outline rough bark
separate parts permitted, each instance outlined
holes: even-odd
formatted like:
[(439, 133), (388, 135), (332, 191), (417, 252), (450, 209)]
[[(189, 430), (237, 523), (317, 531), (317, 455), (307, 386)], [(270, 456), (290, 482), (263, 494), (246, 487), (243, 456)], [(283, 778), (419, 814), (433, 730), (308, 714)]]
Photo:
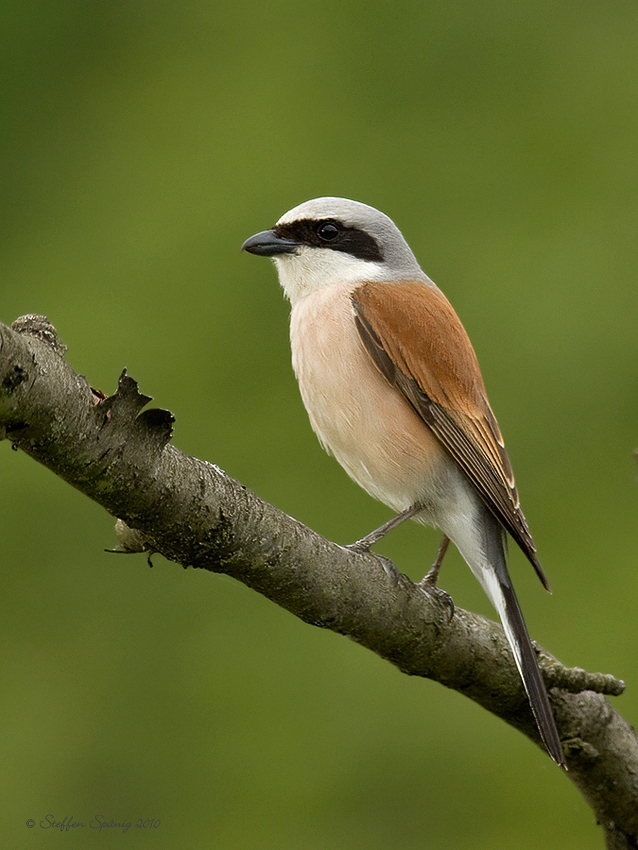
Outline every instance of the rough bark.
[[(307, 622), (344, 634), (396, 665), (404, 673), (428, 677), (461, 692), (511, 724), (540, 745), (538, 733), (501, 627), (481, 616), (457, 608), (451, 619), (449, 607), (438, 597), (426, 594), (376, 555), (356, 553), (332, 543), (260, 499), (213, 464), (187, 456), (170, 444), (173, 418), (169, 411), (146, 408), (151, 398), (140, 393), (135, 382), (123, 372), (116, 392), (108, 398), (97, 392), (64, 359), (65, 348), (44, 316), (25, 316), (9, 327), (0, 324), (0, 435), (69, 482), (118, 518), (119, 534), (123, 549), (154, 551), (177, 563), (233, 576)], [(587, 800), (604, 829), (608, 848), (638, 848), (638, 740), (632, 728), (611, 706), (604, 695), (619, 695), (625, 685), (614, 677), (565, 667), (541, 648), (539, 654), (568, 761), (568, 775)]]

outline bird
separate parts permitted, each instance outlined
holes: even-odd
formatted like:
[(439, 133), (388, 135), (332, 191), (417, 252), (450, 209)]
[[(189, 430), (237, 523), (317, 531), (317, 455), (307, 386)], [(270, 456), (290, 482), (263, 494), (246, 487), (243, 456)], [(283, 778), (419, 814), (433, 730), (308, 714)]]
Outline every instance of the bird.
[(396, 516), (352, 545), (363, 552), (407, 518), (440, 529), (444, 538), (433, 568), (420, 583), (424, 590), (435, 587), (448, 540), (454, 544), (498, 612), (545, 748), (554, 761), (565, 768), (565, 757), (547, 691), (506, 563), (506, 534), (510, 535), (529, 560), (546, 590), (550, 589), (520, 504), (512, 469), (499, 427), (489, 403), (477, 358), (466, 331), (448, 299), (423, 270), (398, 227), (387, 215), (362, 202), (336, 197), (320, 197), (304, 202), (285, 213), (272, 228), (255, 234), (243, 243), (241, 250), (273, 259), (284, 294), (291, 303), (290, 334), (293, 367), (312, 427), (323, 447), (366, 492), (392, 509)]

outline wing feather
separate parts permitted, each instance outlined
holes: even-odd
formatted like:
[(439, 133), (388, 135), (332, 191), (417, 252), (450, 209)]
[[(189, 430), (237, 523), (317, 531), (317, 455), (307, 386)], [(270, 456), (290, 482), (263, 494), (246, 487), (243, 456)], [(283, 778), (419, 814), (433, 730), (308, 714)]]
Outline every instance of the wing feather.
[(449, 302), (437, 288), (419, 281), (403, 281), (395, 283), (366, 283), (355, 289), (352, 295), (357, 331), (372, 360), (387, 380), (401, 392), (467, 476), (490, 511), (511, 535), (533, 565), (544, 586), (549, 590), (548, 583), (537, 557), (535, 545), (520, 506), (512, 469), (498, 424), (489, 405), (476, 356), (466, 332)]

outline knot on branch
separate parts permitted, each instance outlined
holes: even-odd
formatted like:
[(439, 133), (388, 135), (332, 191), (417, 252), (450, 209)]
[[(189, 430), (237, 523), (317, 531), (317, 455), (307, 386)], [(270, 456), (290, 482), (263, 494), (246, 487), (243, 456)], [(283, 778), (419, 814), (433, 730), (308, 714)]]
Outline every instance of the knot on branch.
[(60, 341), (55, 328), (49, 321), (46, 316), (35, 314), (28, 314), (18, 318), (12, 323), (11, 328), (15, 331), (21, 334), (26, 334), (37, 337), (51, 348), (59, 355), (63, 357), (67, 350), (67, 346)]
[(571, 693), (579, 693), (583, 691), (592, 691), (603, 695), (618, 696), (625, 691), (625, 682), (610, 674), (592, 673), (578, 667), (569, 668), (557, 663), (542, 666), (544, 677), (549, 687), (556, 687)]

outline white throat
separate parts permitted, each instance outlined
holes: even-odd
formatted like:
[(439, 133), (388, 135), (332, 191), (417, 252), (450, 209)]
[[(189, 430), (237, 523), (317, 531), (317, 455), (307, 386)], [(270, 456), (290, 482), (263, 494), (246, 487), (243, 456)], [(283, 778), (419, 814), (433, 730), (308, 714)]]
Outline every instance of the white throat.
[(308, 295), (321, 289), (339, 283), (389, 279), (387, 269), (380, 263), (362, 260), (344, 252), (323, 248), (300, 246), (295, 254), (283, 254), (273, 257), (278, 273), (280, 283), (286, 296), (293, 305)]

